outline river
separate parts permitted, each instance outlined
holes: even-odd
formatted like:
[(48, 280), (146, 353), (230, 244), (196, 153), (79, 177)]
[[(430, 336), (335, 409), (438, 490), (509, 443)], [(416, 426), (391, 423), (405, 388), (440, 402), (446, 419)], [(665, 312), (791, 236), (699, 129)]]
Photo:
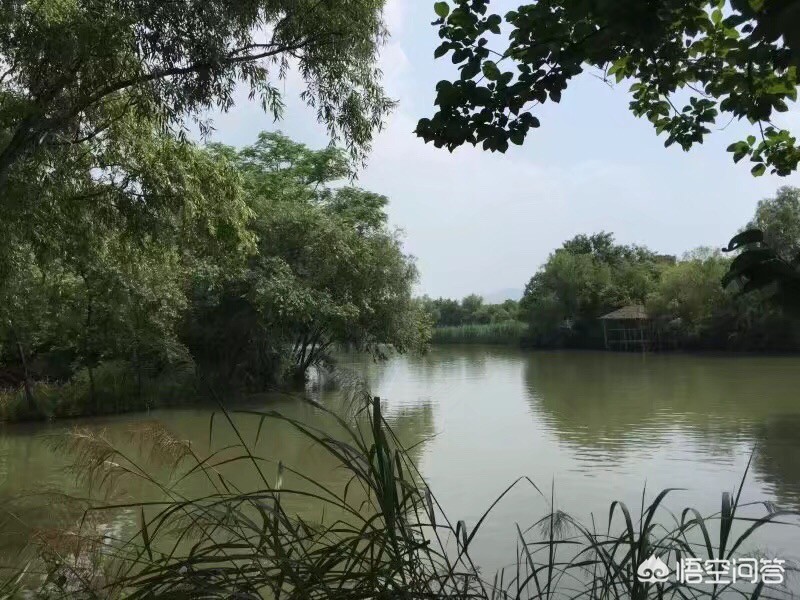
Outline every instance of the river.
[[(529, 352), (503, 347), (435, 347), (426, 357), (394, 357), (380, 364), (358, 354), (340, 357), (341, 368), (365, 377), (373, 393), (383, 398), (387, 416), (405, 445), (413, 445), (412, 456), (450, 518), (472, 524), (513, 479), (525, 474), (545, 493), (539, 494), (528, 485), (516, 488), (495, 508), (476, 539), (474, 552), (479, 562), (493, 569), (514, 561), (515, 524), (528, 525), (548, 511), (551, 490), (555, 506), (586, 522), (592, 514), (598, 523), (606, 523), (610, 501), (623, 500), (637, 513), (644, 489), (647, 499), (666, 487), (686, 488), (672, 493), (667, 504), (675, 511), (690, 505), (707, 514), (719, 511), (721, 492), (735, 490), (752, 454), (753, 460), (742, 494), (742, 502), (771, 501), (782, 507), (800, 511), (800, 357), (569, 352)], [(14, 512), (0, 523), (0, 551), (6, 558), (18, 555), (28, 538), (69, 512), (60, 501), (37, 502), (26, 494), (45, 491), (81, 494), (65, 452), (52, 448), (51, 435), (82, 424), (125, 444), (131, 427), (154, 421), (202, 450), (220, 446), (233, 441), (232, 432), (218, 422), (210, 431), (211, 408), (165, 410), (93, 421), (0, 427), (0, 497)], [(282, 424), (267, 422), (255, 448), (259, 454), (284, 463), (322, 482), (333, 482), (342, 475), (300, 435)], [(797, 528), (775, 526), (763, 532), (753, 543), (791, 561), (800, 557), (800, 535)], [(270, 408), (325, 428), (327, 421), (314, 409), (282, 394), (260, 397), (255, 408)], [(338, 410), (345, 405), (341, 391), (311, 391), (320, 402)], [(241, 473), (243, 487), (258, 484)], [(137, 499), (138, 489), (134, 484), (125, 493)], [(245, 425), (246, 435), (254, 435), (255, 423)], [(313, 503), (300, 509), (314, 512)]]

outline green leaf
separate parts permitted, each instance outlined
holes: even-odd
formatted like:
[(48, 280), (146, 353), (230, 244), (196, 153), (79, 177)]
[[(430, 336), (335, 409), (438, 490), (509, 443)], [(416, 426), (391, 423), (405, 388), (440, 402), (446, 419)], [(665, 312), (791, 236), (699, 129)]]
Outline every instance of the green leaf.
[(482, 67), (482, 70), (486, 78), (492, 81), (496, 81), (500, 78), (501, 74), (496, 64), (492, 61), (485, 61)]
[(521, 145), (524, 143), (525, 135), (522, 131), (514, 131), (510, 134), (509, 138), (512, 143), (516, 145)]
[(766, 165), (762, 163), (755, 165), (751, 170), (751, 174), (756, 177), (762, 176), (765, 173), (766, 169)]
[(446, 18), (450, 12), (450, 8), (447, 2), (436, 2), (434, 5), (434, 10), (437, 15), (441, 18)]
[(461, 80), (467, 80), (471, 79), (477, 75), (480, 71), (480, 60), (471, 60), (462, 67), (461, 74)]

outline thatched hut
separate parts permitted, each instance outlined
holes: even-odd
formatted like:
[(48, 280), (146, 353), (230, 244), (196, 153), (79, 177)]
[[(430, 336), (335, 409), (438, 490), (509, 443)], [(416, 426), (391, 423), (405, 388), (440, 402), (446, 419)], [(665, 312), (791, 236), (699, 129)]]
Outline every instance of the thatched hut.
[(600, 317), (603, 324), (604, 341), (606, 349), (613, 350), (640, 350), (645, 351), (653, 346), (655, 330), (653, 321), (648, 314), (644, 306), (640, 305), (628, 305)]

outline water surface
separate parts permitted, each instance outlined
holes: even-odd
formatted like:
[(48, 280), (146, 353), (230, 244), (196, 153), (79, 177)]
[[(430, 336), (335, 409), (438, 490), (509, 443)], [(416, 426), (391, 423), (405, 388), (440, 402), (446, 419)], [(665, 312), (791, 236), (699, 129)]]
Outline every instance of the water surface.
[[(511, 492), (487, 520), (473, 547), (477, 559), (490, 569), (513, 562), (515, 524), (530, 525), (553, 505), (582, 519), (605, 523), (611, 500), (623, 500), (637, 511), (644, 491), (648, 500), (664, 487), (681, 487), (668, 502), (673, 510), (692, 505), (704, 513), (719, 511), (721, 492), (735, 490), (752, 455), (754, 460), (741, 497), (744, 502), (770, 501), (800, 511), (800, 357), (708, 356), (573, 352), (527, 352), (514, 349), (475, 347), (436, 347), (425, 357), (395, 357), (379, 365), (359, 355), (342, 356), (341, 366), (365, 377), (374, 394), (382, 397), (390, 421), (405, 444), (413, 447), (412, 456), (451, 518), (474, 524), (499, 493), (518, 476), (527, 475), (543, 493), (523, 485)], [(42, 489), (81, 494), (64, 452), (54, 452), (46, 436), (77, 425), (86, 425), (121, 444), (131, 444), (129, 429), (150, 421), (159, 423), (203, 453), (235, 441), (232, 430), (217, 419), (210, 432), (210, 408), (205, 407), (47, 426), (10, 426), (0, 429), (0, 496), (13, 500), (16, 517), (0, 522), (0, 547), (7, 558), (19, 551), (27, 538), (69, 512), (67, 507), (27, 502), (19, 495)], [(306, 439), (282, 423), (266, 423), (255, 451), (275, 462), (279, 460), (326, 484), (341, 483), (342, 473)], [(258, 399), (252, 407), (276, 409), (324, 429), (333, 427), (330, 419), (290, 397), (272, 395)], [(773, 528), (754, 541), (756, 545), (789, 560), (800, 555), (800, 537), (796, 528)], [(342, 414), (352, 409), (338, 390), (312, 392), (319, 401)], [(249, 469), (231, 471), (240, 486), (255, 489), (259, 482)], [(107, 527), (134, 527), (135, 515), (123, 515)], [(241, 421), (245, 437), (254, 440), (257, 423)], [(148, 493), (134, 485), (119, 493), (138, 499)], [(310, 501), (296, 509), (312, 514), (316, 506)], [(201, 482), (188, 492), (203, 494)]]

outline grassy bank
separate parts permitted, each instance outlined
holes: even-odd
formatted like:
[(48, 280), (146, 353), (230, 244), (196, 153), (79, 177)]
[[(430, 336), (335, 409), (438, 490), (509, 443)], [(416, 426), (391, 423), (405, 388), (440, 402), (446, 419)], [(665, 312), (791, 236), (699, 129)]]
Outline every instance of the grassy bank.
[(519, 321), (506, 321), (492, 324), (472, 324), (456, 326), (437, 327), (433, 330), (432, 343), (437, 344), (483, 344), (506, 345), (519, 345), (527, 332), (527, 325)]
[[(321, 405), (312, 406), (340, 424), (342, 435), (336, 439), (276, 412), (237, 412), (236, 422), (252, 419), (255, 439), (246, 440), (228, 413), (217, 414), (237, 430), (241, 443), (204, 457), (162, 429), (139, 433), (147, 442), (147, 457), (175, 467), (169, 482), (156, 479), (144, 463), (116, 449), (100, 434), (78, 429), (60, 441), (57, 449), (74, 453), (77, 469), (99, 486), (152, 486), (164, 501), (92, 507), (86, 512), (94, 518), (77, 519), (69, 529), (37, 539), (38, 555), (21, 578), (19, 572), (0, 582), (0, 593), (34, 584), (41, 596), (51, 598), (261, 598), (362, 600), (371, 597), (439, 600), (552, 599), (593, 599), (789, 598), (781, 589), (747, 584), (708, 586), (678, 583), (674, 578), (662, 583), (641, 582), (636, 573), (642, 563), (654, 554), (670, 566), (679, 558), (734, 558), (753, 532), (776, 521), (789, 521), (794, 515), (768, 510), (760, 516), (741, 516), (740, 492), (722, 494), (722, 511), (706, 518), (689, 508), (672, 514), (665, 506), (666, 490), (635, 514), (618, 502), (611, 504), (606, 523), (583, 524), (557, 509), (532, 521), (532, 526), (508, 531), (518, 539), (516, 556), (509, 556), (510, 568), (493, 576), (480, 570), (470, 556), (484, 519), (514, 486), (528, 486), (552, 505), (552, 498), (524, 477), (511, 485), (474, 523), (449, 519), (382, 417), (379, 399), (364, 394), (346, 419), (330, 413)], [(281, 420), (333, 458), (350, 480), (343, 490), (330, 488), (251, 452), (266, 419)], [(120, 510), (138, 516), (139, 534), (113, 537), (91, 524)], [(242, 491), (220, 471), (225, 466), (255, 470), (261, 484), (257, 491)], [(297, 499), (314, 499), (327, 519), (302, 519), (288, 508)], [(176, 483), (195, 476), (205, 481), (201, 497), (186, 497)]]
[(196, 397), (195, 373), (192, 366), (177, 367), (173, 366), (161, 373), (138, 373), (129, 363), (122, 361), (112, 361), (101, 364), (90, 373), (87, 369), (81, 369), (68, 382), (31, 382), (31, 400), (26, 397), (24, 388), (0, 390), (0, 422), (13, 422), (123, 413), (141, 411), (162, 406), (173, 406), (193, 401)]

